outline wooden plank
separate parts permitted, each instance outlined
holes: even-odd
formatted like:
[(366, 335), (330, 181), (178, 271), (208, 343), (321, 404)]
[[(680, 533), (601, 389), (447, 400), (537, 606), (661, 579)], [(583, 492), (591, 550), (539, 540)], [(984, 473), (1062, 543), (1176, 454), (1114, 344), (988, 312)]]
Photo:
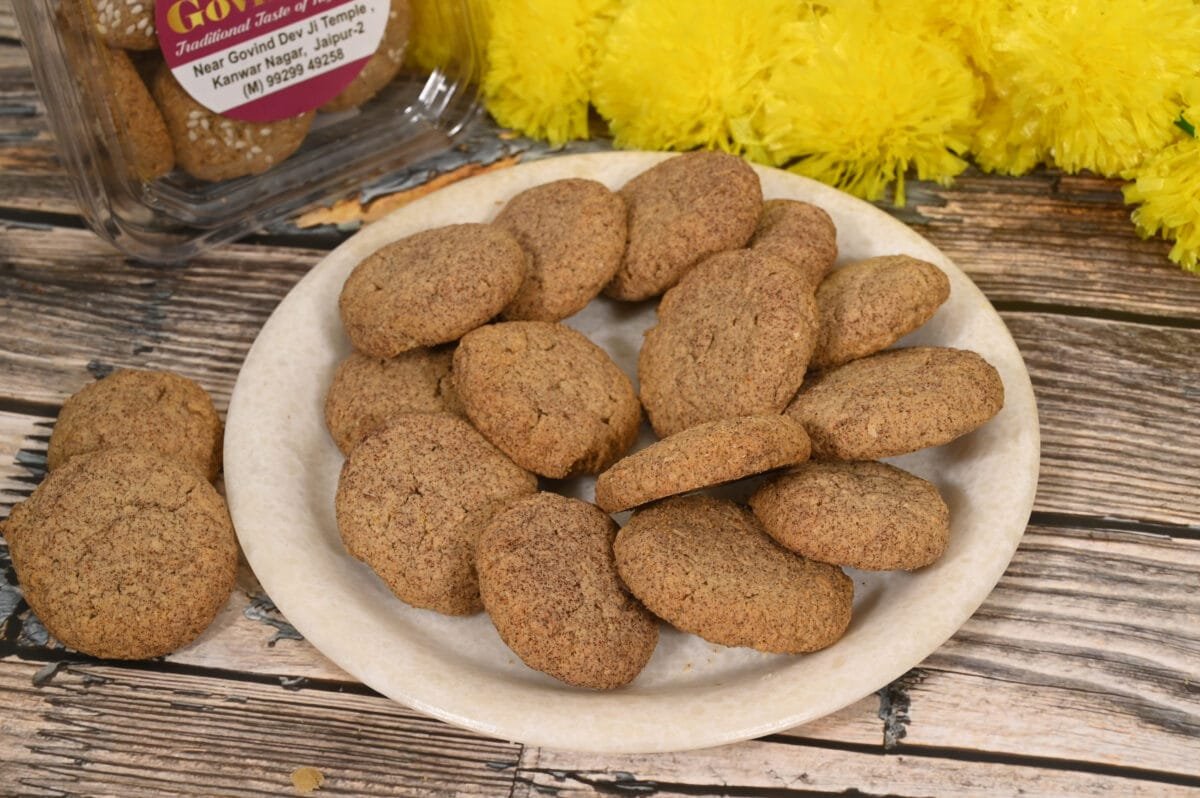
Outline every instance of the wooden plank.
[(16, 40), (20, 38), (20, 33), (17, 27), (15, 17), (12, 8), (13, 0), (0, 0), (0, 39), (11, 39)]

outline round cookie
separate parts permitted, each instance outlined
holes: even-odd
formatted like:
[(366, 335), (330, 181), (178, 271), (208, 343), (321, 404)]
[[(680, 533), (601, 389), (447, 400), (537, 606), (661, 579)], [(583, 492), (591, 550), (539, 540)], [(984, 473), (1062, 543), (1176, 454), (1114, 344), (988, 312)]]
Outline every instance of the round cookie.
[(453, 352), (451, 348), (426, 349), (422, 348), (409, 351), (390, 359), (375, 358), (354, 351), (338, 366), (326, 397), (325, 408), (326, 426), (340, 451), (347, 455), (361, 440), (394, 417), (406, 413), (448, 412), (462, 415), (464, 411), (454, 386), (451, 370)]
[(93, 23), (96, 31), (108, 46), (128, 50), (157, 50), (158, 42), (156, 33), (155, 0), (84, 0), (91, 6)]
[(510, 232), (530, 257), (530, 271), (515, 299), (504, 311), (505, 319), (557, 321), (582, 310), (612, 278), (620, 264), (626, 244), (626, 213), (624, 200), (602, 184), (592, 180), (569, 178), (537, 186), (522, 192), (511, 199), (494, 221), (496, 225)]
[(473, 557), (476, 540), (484, 524), (510, 500), (536, 492), (536, 478), (518, 467), (461, 419), (449, 414), (412, 414), (400, 416), (356, 446), (342, 468), (335, 500), (335, 511), (339, 532), (348, 551), (371, 567), (396, 596), (410, 605), (452, 615), (472, 614), (482, 608)]
[(209, 480), (215, 479), (221, 464), (223, 436), (222, 424), (211, 399), (201, 386), (193, 381), (173, 373), (137, 370), (120, 370), (103, 379), (88, 385), (67, 399), (60, 411), (50, 438), (47, 455), (47, 469), (53, 471), (75, 456), (105, 448), (124, 447), (158, 452), (195, 470)]
[(494, 517), (481, 533), (475, 553), (482, 601), (501, 638), (528, 666), (574, 686), (609, 690), (632, 682), (649, 660), (658, 641), (658, 621), (626, 591), (618, 575), (611, 548), (618, 529), (612, 519), (592, 504), (550, 493), (539, 493), (516, 502)]
[(761, 184), (755, 171), (742, 159), (722, 152), (698, 151), (670, 158), (635, 177), (620, 190), (628, 211), (628, 243), (620, 267), (605, 291), (608, 297), (635, 302), (656, 296), (675, 284), (692, 266), (712, 254), (742, 247), (753, 234), (762, 206)]
[(832, 220), (824, 210), (808, 203), (785, 199), (773, 199), (765, 202), (755, 231), (748, 246), (756, 251), (783, 259), (797, 269), (810, 291), (814, 291), (833, 266), (837, 258), (836, 229)]
[(931, 564), (943, 554), (949, 541), (949, 510), (934, 484), (892, 466), (876, 462), (808, 462), (758, 488), (749, 501), (754, 513), (769, 535), (785, 548), (817, 561), (866, 570), (911, 570)]
[(25, 599), (50, 632), (65, 645), (96, 657), (115, 659), (142, 659), (165, 655), (191, 642), (207, 628), (232, 593), (237, 570), (238, 548), (226, 506), (213, 487), (193, 470), (154, 452), (115, 448), (78, 456), (48, 476), (27, 501), (15, 507), (2, 528)]
[(658, 310), (658, 324), (646, 333), (638, 363), (641, 401), (658, 436), (665, 437), (715, 419), (782, 412), (801, 385), (817, 333), (817, 310), (812, 294), (783, 260), (751, 250), (738, 250), (715, 255), (697, 266), (663, 297)]
[(949, 278), (934, 265), (905, 255), (872, 258), (842, 267), (827, 277), (817, 289), (816, 300), (820, 316), (820, 329), (810, 365), (814, 368), (826, 369), (881, 351), (924, 324), (950, 296)]
[(636, 440), (642, 412), (631, 382), (604, 351), (578, 332), (559, 323), (527, 321), (501, 323), (478, 328), (462, 338), (453, 358), (456, 385), (469, 418), (482, 434), (523, 468), (547, 477), (558, 478), (601, 471), (627, 451)]
[(844, 634), (851, 617), (853, 583), (838, 567), (811, 561), (783, 549), (770, 539), (750, 512), (733, 503), (702, 496), (675, 497), (635, 513), (618, 535), (613, 549), (621, 579), (651, 612), (678, 628), (720, 645), (748, 647), (771, 653), (806, 653), (830, 646)]
[(803, 424), (811, 438), (814, 459), (871, 460), (894, 456), (950, 442), (987, 422), (1003, 407), (1004, 389), (997, 370), (975, 352), (942, 347), (913, 347), (882, 352), (824, 372), (801, 391), (786, 410), (788, 416)]
[(358, 75), (334, 98), (321, 107), (320, 111), (335, 112), (354, 108), (368, 101), (396, 77), (403, 63), (410, 32), (411, 14), (408, 0), (391, 0), (388, 19), (380, 44)]
[(174, 148), (163, 117), (127, 53), (107, 48), (100, 48), (107, 63), (113, 115), (135, 175), (141, 180), (150, 181), (166, 175), (174, 168)]
[(664, 497), (730, 482), (759, 473), (805, 461), (809, 456), (809, 440), (802, 427), (782, 415), (724, 419), (700, 425), (660, 441), (619, 461), (598, 477), (595, 487), (595, 502), (608, 512), (618, 512)]
[(454, 341), (497, 315), (515, 296), (527, 272), (526, 257), (515, 237), (495, 226), (483, 224), (457, 224), (420, 232), (385, 246), (362, 261), (347, 278), (339, 298), (339, 313), (355, 349), (376, 357), (392, 357), (411, 349)]

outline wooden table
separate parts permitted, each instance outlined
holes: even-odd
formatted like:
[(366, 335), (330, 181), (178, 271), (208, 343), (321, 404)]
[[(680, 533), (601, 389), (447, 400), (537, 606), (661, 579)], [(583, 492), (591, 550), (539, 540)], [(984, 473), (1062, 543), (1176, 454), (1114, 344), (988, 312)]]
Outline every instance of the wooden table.
[[(57, 647), (21, 600), (11, 567), (0, 547), (0, 795), (263, 795), (291, 793), (294, 769), (313, 766), (327, 776), (320, 795), (936, 795), (1200, 794), (1200, 280), (1171, 266), (1163, 243), (1136, 239), (1115, 181), (1045, 172), (1008, 180), (969, 172), (951, 190), (918, 183), (900, 216), (959, 262), (998, 307), (1023, 352), (1035, 385), (1042, 422), (1042, 479), (1031, 524), (1007, 573), (977, 614), (937, 653), (877, 694), (810, 725), (737, 746), (669, 755), (600, 756), (523, 747), (455, 729), (381, 698), (340, 671), (295, 633), (244, 567), (234, 599), (198, 644), (157, 662), (102, 663)], [(48, 431), (63, 398), (117, 366), (175, 369), (204, 383), (223, 409), (245, 353), (269, 312), (299, 278), (347, 233), (328, 226), (305, 231), (288, 224), (175, 269), (126, 262), (83, 227), (57, 159), (7, 0), (0, 3), (0, 517), (42, 479)], [(455, 168), (545, 155), (523, 139), (503, 141), (485, 124), (459, 152), (392, 182), (408, 187)]]

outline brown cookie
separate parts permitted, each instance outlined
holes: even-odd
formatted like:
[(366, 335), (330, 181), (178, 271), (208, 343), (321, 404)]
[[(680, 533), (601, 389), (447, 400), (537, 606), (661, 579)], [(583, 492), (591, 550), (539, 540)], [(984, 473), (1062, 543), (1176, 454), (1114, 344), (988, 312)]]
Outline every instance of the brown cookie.
[(805, 653), (825, 648), (840, 639), (850, 622), (853, 593), (853, 582), (835, 566), (808, 560), (783, 549), (770, 539), (750, 512), (732, 503), (703, 496), (675, 497), (636, 512), (617, 537), (614, 549), (619, 574), (628, 587), (651, 611), (677, 628), (721, 645), (749, 647), (772, 653)]
[(635, 443), (642, 412), (630, 380), (604, 351), (580, 333), (559, 323), (529, 321), (500, 323), (479, 328), (463, 337), (453, 357), (456, 385), (469, 418), (483, 435), (522, 467), (547, 477), (558, 478), (601, 471), (621, 456)]
[(410, 32), (411, 16), (408, 0), (391, 0), (388, 19), (380, 44), (358, 75), (334, 98), (321, 107), (320, 111), (333, 112), (347, 110), (363, 104), (372, 98), (397, 76), (403, 63)]
[(362, 261), (345, 281), (339, 300), (340, 317), (355, 348), (374, 357), (392, 357), (411, 349), (451, 342), (495, 317), (515, 296), (527, 272), (526, 257), (516, 239), (497, 226), (481, 224), (457, 224), (421, 232), (385, 246)]
[(236, 578), (238, 549), (228, 511), (215, 489), (193, 470), (152, 451), (114, 448), (78, 456), (48, 476), (27, 501), (15, 507), (2, 528), (25, 599), (50, 632), (65, 645), (93, 656), (116, 659), (142, 659), (165, 655), (189, 643), (205, 630), (229, 598)]
[(150, 181), (163, 176), (173, 170), (175, 161), (174, 150), (163, 116), (129, 57), (124, 51), (102, 48), (108, 63), (107, 77), (111, 91), (111, 105), (115, 122), (135, 174), (141, 180)]
[(842, 267), (827, 277), (817, 289), (816, 299), (820, 315), (820, 329), (810, 365), (814, 368), (829, 368), (881, 351), (927, 322), (949, 297), (950, 283), (946, 275), (934, 265), (905, 255), (875, 257)]
[(422, 348), (409, 351), (390, 359), (374, 358), (355, 351), (339, 364), (326, 397), (325, 408), (326, 426), (341, 452), (346, 455), (369, 434), (396, 416), (406, 413), (448, 412), (463, 415), (464, 411), (453, 384), (451, 369), (453, 352), (451, 348), (426, 349)]
[(504, 312), (505, 319), (557, 321), (582, 310), (614, 276), (622, 258), (626, 242), (626, 214), (624, 202), (619, 195), (594, 180), (569, 178), (548, 183), (524, 191), (512, 198), (493, 222), (511, 233), (530, 257), (530, 270), (517, 296)]
[(156, 33), (155, 0), (85, 0), (91, 7), (94, 28), (108, 46), (128, 50), (153, 50), (159, 47)]
[(288, 119), (267, 123), (244, 122), (216, 114), (198, 103), (182, 87), (164, 65), (157, 72), (152, 82), (151, 91), (166, 122), (179, 167), (196, 179), (213, 182), (260, 174), (289, 157), (301, 146), (312, 124), (314, 113), (310, 112)]
[(200, 385), (177, 374), (142, 370), (120, 370), (101, 380), (88, 385), (67, 399), (59, 414), (50, 439), (47, 455), (47, 468), (52, 471), (78, 455), (106, 448), (125, 447), (158, 452), (197, 471), (209, 480), (215, 479), (221, 464), (223, 437), (222, 424), (211, 399)]
[(659, 437), (671, 436), (697, 424), (723, 418), (782, 412), (802, 383), (817, 333), (817, 309), (812, 295), (783, 260), (750, 250), (738, 250), (713, 256), (693, 269), (663, 297), (658, 310), (658, 324), (647, 332), (639, 357), (640, 398)]
[(592, 504), (550, 493), (539, 493), (513, 503), (490, 521), (478, 538), (476, 557), (482, 601), (501, 638), (527, 665), (571, 685), (601, 689), (619, 688), (633, 680), (649, 661), (658, 641), (658, 621), (627, 593), (617, 573), (612, 547), (618, 529), (612, 519)]
[(808, 462), (760, 487), (749, 501), (755, 515), (772, 538), (789, 550), (821, 562), (867, 570), (911, 570), (931, 564), (941, 556), (949, 541), (949, 510), (934, 484), (885, 463), (865, 461), (857, 462)]
[(837, 258), (836, 229), (832, 220), (823, 209), (805, 202), (783, 199), (765, 201), (755, 232), (748, 245), (751, 249), (783, 259), (796, 268), (810, 291), (814, 291), (833, 266)]
[(397, 597), (413, 606), (453, 615), (471, 614), (482, 608), (474, 564), (474, 547), (482, 526), (510, 500), (536, 492), (536, 478), (511, 462), (461, 418), (448, 414), (411, 414), (399, 416), (356, 446), (342, 468), (334, 504), (339, 531), (348, 551), (373, 569)]
[(809, 441), (803, 429), (782, 415), (725, 419), (700, 425), (660, 441), (619, 461), (598, 477), (595, 487), (596, 503), (608, 512), (617, 512), (668, 496), (734, 481), (745, 477), (805, 461), (809, 456)]
[(814, 459), (859, 460), (879, 459), (944, 444), (979, 427), (995, 415), (1003, 407), (1004, 389), (997, 371), (975, 352), (939, 347), (912, 347), (879, 353), (824, 372), (801, 391), (787, 409), (787, 415), (803, 424), (811, 439)]
[(743, 246), (753, 234), (762, 206), (762, 192), (758, 176), (746, 162), (734, 156), (719, 152), (701, 151), (681, 155), (662, 162), (634, 178), (619, 191), (628, 208), (628, 243), (619, 270), (604, 291), (609, 296), (620, 300), (636, 301), (656, 296), (672, 286), (693, 266), (710, 255)]

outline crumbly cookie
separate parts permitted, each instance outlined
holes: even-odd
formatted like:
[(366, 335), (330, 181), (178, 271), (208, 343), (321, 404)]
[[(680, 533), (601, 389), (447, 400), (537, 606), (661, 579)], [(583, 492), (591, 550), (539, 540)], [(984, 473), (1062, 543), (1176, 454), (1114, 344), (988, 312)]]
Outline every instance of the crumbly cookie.
[(777, 258), (750, 250), (738, 250), (715, 255), (694, 268), (662, 298), (658, 311), (658, 324), (646, 333), (638, 364), (641, 400), (657, 434), (662, 438), (715, 419), (782, 412), (802, 383), (817, 333), (817, 309), (811, 292), (795, 278), (793, 269)]
[(816, 300), (820, 315), (820, 328), (811, 363), (812, 368), (826, 369), (881, 351), (927, 322), (949, 297), (950, 285), (948, 277), (933, 264), (904, 255), (873, 258), (842, 267), (827, 277), (817, 289)]
[(949, 510), (934, 484), (885, 463), (865, 461), (857, 462), (808, 462), (760, 487), (749, 500), (754, 513), (769, 535), (784, 547), (813, 560), (866, 570), (911, 570), (931, 564), (942, 555), (949, 541)]
[(391, 0), (388, 19), (380, 44), (358, 75), (334, 98), (323, 105), (319, 110), (327, 112), (335, 112), (357, 107), (371, 99), (397, 76), (403, 63), (410, 32), (411, 14), (408, 0)]
[(93, 23), (96, 31), (108, 46), (128, 50), (153, 50), (158, 48), (158, 41), (156, 33), (155, 0), (84, 0), (91, 5)]
[(198, 103), (182, 87), (164, 64), (157, 72), (152, 82), (151, 91), (166, 122), (172, 141), (178, 166), (196, 179), (213, 182), (260, 174), (289, 157), (300, 147), (308, 133), (315, 115), (311, 112), (287, 119), (268, 123), (245, 122), (216, 114)]
[(787, 415), (803, 424), (811, 438), (814, 459), (861, 460), (881, 459), (947, 443), (989, 421), (1003, 406), (1004, 388), (996, 369), (975, 352), (939, 347), (912, 347), (879, 353), (824, 372), (804, 388), (787, 408)]
[(626, 246), (626, 213), (624, 200), (602, 184), (592, 180), (569, 178), (537, 186), (512, 197), (493, 223), (510, 232), (530, 257), (530, 271), (515, 299), (504, 311), (505, 319), (557, 321), (582, 310), (612, 278), (620, 264)]
[(335, 501), (336, 522), (348, 552), (374, 569), (396, 596), (413, 606), (452, 615), (472, 614), (482, 608), (474, 562), (474, 547), (483, 525), (509, 501), (536, 492), (536, 478), (519, 468), (460, 418), (449, 414), (410, 414), (399, 416), (355, 447), (341, 470)]
[(608, 512), (617, 512), (668, 496), (725, 483), (774, 469), (803, 462), (809, 457), (809, 440), (802, 427), (781, 415), (724, 419), (696, 426), (658, 442), (619, 461), (598, 477), (595, 487), (596, 503)]
[(628, 243), (618, 273), (605, 289), (607, 296), (626, 301), (644, 300), (657, 295), (674, 285), (691, 267), (712, 254), (742, 247), (753, 234), (763, 204), (759, 177), (745, 161), (725, 153), (700, 150), (668, 159), (635, 177), (619, 191), (628, 208)]
[(631, 682), (649, 661), (658, 641), (658, 621), (627, 592), (618, 576), (612, 549), (618, 526), (603, 511), (583, 501), (545, 492), (517, 501), (493, 518), (480, 534), (475, 555), (483, 603), (502, 640), (529, 666), (571, 685), (601, 689), (617, 688)]
[(788, 199), (773, 199), (765, 202), (755, 232), (748, 245), (751, 249), (783, 259), (797, 269), (810, 291), (814, 291), (833, 266), (838, 256), (835, 224), (824, 210), (812, 204)]
[(152, 451), (114, 448), (78, 456), (48, 476), (27, 501), (15, 507), (2, 528), (26, 602), (50, 632), (65, 645), (93, 656), (116, 659), (141, 659), (165, 655), (189, 643), (207, 628), (231, 594), (237, 572), (237, 544), (228, 511), (214, 488), (192, 469)]
[(453, 351), (450, 347), (433, 349), (414, 349), (390, 359), (371, 357), (354, 351), (338, 366), (326, 397), (325, 408), (326, 426), (340, 451), (347, 455), (363, 438), (399, 414), (448, 412), (460, 415), (465, 413), (455, 389), (451, 370)]
[(811, 561), (783, 549), (770, 539), (750, 512), (732, 503), (703, 496), (675, 497), (635, 513), (618, 535), (613, 549), (619, 573), (625, 584), (651, 611), (677, 628), (721, 645), (749, 647), (772, 653), (805, 653), (825, 648), (840, 639), (850, 622), (853, 593), (853, 582), (835, 566)]
[(223, 435), (222, 424), (211, 399), (198, 383), (173, 373), (137, 370), (120, 370), (101, 380), (88, 385), (67, 399), (59, 414), (50, 439), (47, 455), (47, 468), (53, 471), (75, 456), (105, 448), (126, 447), (158, 452), (197, 471), (211, 481), (216, 477), (221, 464)]
[(457, 224), (420, 232), (385, 246), (362, 261), (345, 281), (339, 300), (340, 317), (355, 348), (374, 357), (392, 357), (411, 349), (451, 342), (495, 317), (515, 296), (527, 272), (526, 257), (515, 237), (496, 226), (483, 224)]
[(477, 329), (463, 337), (454, 355), (454, 378), (468, 417), (486, 438), (524, 468), (552, 479), (601, 471), (626, 452), (635, 443), (642, 412), (629, 378), (618, 368), (605, 351), (578, 332), (559, 323), (528, 321), (494, 324)]
[(107, 61), (108, 81), (111, 91), (111, 105), (114, 118), (135, 174), (140, 180), (149, 181), (164, 176), (174, 168), (175, 158), (173, 145), (162, 114), (129, 57), (124, 51), (101, 48)]

